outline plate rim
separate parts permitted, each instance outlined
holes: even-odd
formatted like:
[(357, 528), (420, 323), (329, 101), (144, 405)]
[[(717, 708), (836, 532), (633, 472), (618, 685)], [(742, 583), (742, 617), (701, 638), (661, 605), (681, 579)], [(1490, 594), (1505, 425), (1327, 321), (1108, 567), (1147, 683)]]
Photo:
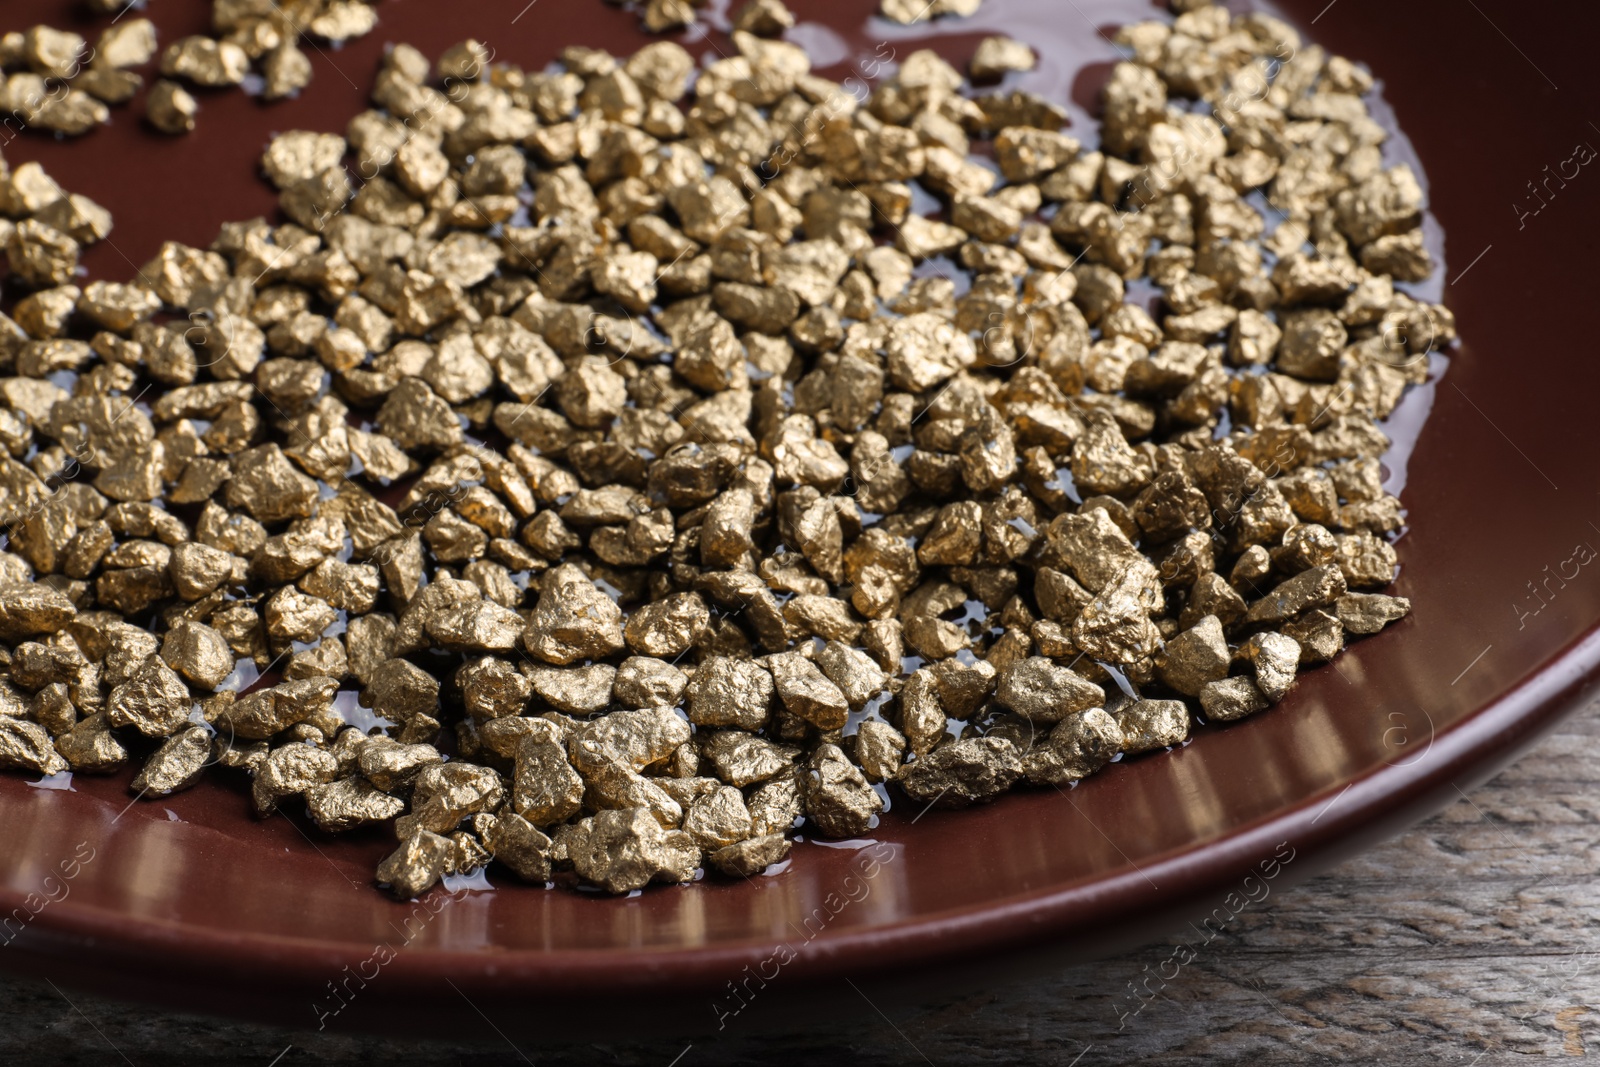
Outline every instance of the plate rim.
[[(1239, 880), (1279, 842), (1289, 842), (1296, 852), (1282, 867), (1283, 886), (1310, 878), (1368, 841), (1392, 835), (1442, 806), (1450, 791), (1485, 780), (1516, 759), (1546, 731), (1584, 705), (1600, 675), (1600, 619), (1497, 697), (1433, 736), (1434, 758), (1407, 764), (1379, 764), (1271, 814), (1140, 864), (994, 901), (870, 927), (825, 932), (798, 948), (793, 981), (799, 986), (851, 974), (893, 971), (983, 953), (1002, 954), (1031, 946), (1054, 946), (1097, 926), (1119, 927), (1131, 912), (1171, 918)], [(66, 901), (44, 908), (30, 925), (30, 947), (0, 955), (0, 970), (19, 971), (11, 963), (26, 961), (28, 973), (64, 971), (73, 962), (139, 961), (159, 975), (193, 987), (226, 975), (249, 975), (255, 982), (310, 988), (351, 961), (350, 945), (284, 935), (221, 931), (165, 919), (129, 916)], [(669, 979), (683, 992), (719, 987), (728, 976), (770, 957), (779, 942), (750, 939), (705, 946), (543, 949), (409, 947), (385, 966), (386, 990), (399, 997), (435, 990), (444, 978), (467, 991), (574, 996), (658, 989)], [(0, 913), (20, 905), (23, 895), (0, 887)], [(1349, 793), (1335, 813), (1328, 800)], [(1166, 925), (1150, 922), (1148, 933), (1165, 932)]]

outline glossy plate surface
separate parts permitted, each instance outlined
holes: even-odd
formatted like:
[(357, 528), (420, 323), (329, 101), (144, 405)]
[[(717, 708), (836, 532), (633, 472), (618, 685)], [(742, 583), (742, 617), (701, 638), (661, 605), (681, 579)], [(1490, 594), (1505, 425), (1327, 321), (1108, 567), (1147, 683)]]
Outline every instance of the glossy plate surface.
[[(494, 892), (434, 893), (422, 907), (392, 903), (370, 886), (372, 868), (389, 846), (382, 834), (336, 839), (285, 817), (254, 821), (242, 790), (210, 782), (164, 801), (129, 804), (125, 776), (49, 791), (0, 775), (0, 918), (36, 905), (62, 862), (91, 855), (0, 953), (0, 965), (177, 1006), (270, 1016), (309, 1026), (339, 1006), (326, 986), (356, 970), (370, 978), (340, 1024), (393, 1021), (446, 1032), (480, 1009), (505, 1027), (560, 1031), (599, 1018), (636, 1029), (714, 1026), (745, 966), (783, 977), (795, 994), (837, 987), (841, 976), (890, 971), (943, 986), (1028, 954), (1079, 954), (1161, 935), (1170, 916), (1210, 911), (1276, 853), (1278, 886), (1310, 874), (1483, 779), (1584, 696), (1599, 655), (1600, 575), (1586, 560), (1600, 540), (1591, 416), (1599, 382), (1589, 315), (1600, 182), (1574, 148), (1600, 139), (1584, 112), (1600, 77), (1587, 52), (1598, 19), (1587, 7), (1562, 12), (1563, 33), (1544, 34), (1532, 10), (1502, 0), (1473, 5), (1316, 0), (1288, 5), (1289, 15), (1321, 45), (1369, 64), (1428, 178), (1444, 287), (1465, 342), (1438, 363), (1445, 375), (1414, 393), (1392, 433), (1415, 442), (1402, 476), (1411, 529), (1398, 545), (1412, 616), (1307, 676), (1279, 708), (1160, 756), (1124, 762), (1070, 790), (1022, 793), (980, 810), (928, 815), (896, 808), (861, 848), (799, 847), (783, 872), (738, 884), (710, 882), (619, 899), (523, 887), (496, 875)], [(253, 164), (270, 133), (291, 128), (339, 130), (360, 107), (384, 41), (406, 40), (433, 54), (470, 32), (502, 58), (535, 69), (574, 42), (626, 52), (645, 42), (630, 15), (598, 0), (386, 0), (374, 35), (314, 58), (317, 80), (302, 99), (263, 109), (239, 93), (205, 94), (198, 133), (172, 141), (143, 133), (129, 110), (85, 140), (59, 144), (26, 133), (3, 148), (11, 163), (37, 158), (69, 189), (89, 194), (114, 211), (117, 230), (86, 259), (92, 276), (124, 281), (166, 238), (206, 245), (221, 222), (271, 212), (274, 199)], [(1157, 13), (1135, 0), (988, 0), (976, 19), (904, 30), (870, 17), (870, 0), (793, 0), (803, 24), (794, 35), (836, 79), (928, 43), (960, 65), (981, 37), (1002, 30), (1037, 46), (1042, 68), (1015, 84), (1073, 102), (1073, 133), (1092, 136), (1091, 101), (1114, 53), (1094, 30)], [(165, 0), (151, 6), (165, 42), (205, 26), (209, 0)], [(65, 20), (66, 0), (9, 0), (0, 31)], [(693, 52), (728, 47), (715, 32)]]

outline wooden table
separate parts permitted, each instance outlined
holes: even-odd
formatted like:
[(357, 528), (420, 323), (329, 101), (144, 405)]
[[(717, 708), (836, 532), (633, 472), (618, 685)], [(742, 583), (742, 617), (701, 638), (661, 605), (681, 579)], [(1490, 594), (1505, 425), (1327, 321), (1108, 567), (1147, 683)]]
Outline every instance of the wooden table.
[[(959, 1065), (1033, 1063), (1095, 1065), (1153, 1061), (1175, 1065), (1225, 1062), (1505, 1065), (1532, 1056), (1577, 1056), (1600, 1043), (1600, 703), (1575, 716), (1512, 768), (1411, 831), (1243, 915), (1119, 1031), (1119, 1012), (1129, 1006), (1128, 988), (1172, 954), (1164, 941), (1114, 959), (1067, 968), (1051, 981), (1033, 981), (888, 1019), (875, 1016), (820, 1036), (820, 1020), (771, 1062)], [(774, 1054), (776, 1039), (733, 1033), (719, 1041), (513, 1048), (490, 1029), (471, 1044), (440, 1045), (288, 1031), (128, 1007), (24, 978), (0, 978), (0, 1063), (162, 1064), (208, 1062), (287, 1066), (298, 1064), (634, 1064), (659, 1067), (746, 1063)]]

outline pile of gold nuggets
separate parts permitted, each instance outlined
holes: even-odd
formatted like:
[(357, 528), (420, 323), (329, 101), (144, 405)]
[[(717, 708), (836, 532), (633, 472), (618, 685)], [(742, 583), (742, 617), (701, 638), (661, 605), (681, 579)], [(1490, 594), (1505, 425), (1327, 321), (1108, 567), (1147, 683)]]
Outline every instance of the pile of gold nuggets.
[[(574, 877), (611, 892), (758, 872), (786, 857), (794, 835), (864, 836), (892, 796), (915, 810), (988, 802), (1014, 786), (1065, 787), (1114, 760), (1184, 743), (1196, 722), (1230, 722), (1268, 709), (1311, 667), (1406, 614), (1409, 602), (1388, 594), (1403, 511), (1383, 487), (1384, 419), (1454, 335), (1452, 315), (1395, 287), (1429, 277), (1419, 184), (1407, 166), (1383, 166), (1385, 131), (1367, 112), (1371, 76), (1267, 16), (1202, 5), (1120, 30), (1097, 149), (1066, 134), (1064, 109), (1021, 90), (978, 87), (931, 51), (911, 54), (864, 99), (813, 73), (779, 3), (757, 0), (732, 34), (733, 55), (704, 65), (666, 39), (625, 57), (572, 47), (548, 70), (520, 70), (468, 40), (432, 62), (407, 45), (389, 50), (366, 110), (340, 133), (284, 132), (261, 158), (284, 217), (228, 224), (208, 249), (170, 243), (127, 284), (81, 279), (79, 252), (111, 230), (107, 212), (26, 164), (0, 178), (0, 237), (20, 299), (0, 327), (0, 766), (46, 775), (136, 771), (134, 794), (157, 799), (212, 773), (246, 779), (256, 812), (304, 811), (328, 833), (383, 823), (398, 842), (376, 877), (403, 899), (494, 861), (530, 882)], [(208, 83), (296, 65), (294, 33), (244, 0), (217, 4), (219, 37), (180, 40), (161, 53), (162, 75)], [(68, 111), (111, 102), (125, 55), (155, 56), (154, 37), (131, 18), (79, 77)], [(8, 90), (78, 49), (32, 30), (2, 44)], [(1033, 65), (1025, 44), (991, 38), (974, 58), (989, 78)], [(372, 28), (366, 4), (323, 2), (310, 7), (353, 34)]]

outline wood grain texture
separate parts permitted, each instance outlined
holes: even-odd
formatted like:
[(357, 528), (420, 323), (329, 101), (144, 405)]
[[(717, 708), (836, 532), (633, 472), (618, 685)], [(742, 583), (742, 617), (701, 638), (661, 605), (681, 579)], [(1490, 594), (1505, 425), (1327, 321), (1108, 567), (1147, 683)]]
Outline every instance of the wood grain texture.
[[(1355, 1063), (1497, 1065), (1525, 1062), (1528, 1057), (1600, 1054), (1600, 714), (1599, 703), (1569, 720), (1520, 762), (1422, 825), (1347, 862), (1335, 871), (1246, 910), (1169, 981), (1141, 1007), (1129, 986), (1163, 970), (1178, 941), (1158, 942), (1122, 957), (1068, 968), (1051, 977), (844, 1025), (809, 1019), (807, 1031), (784, 1038), (730, 1031), (718, 1040), (513, 1048), (487, 1025), (478, 1041), (446, 1045), (297, 1032), (129, 1007), (26, 979), (0, 978), (0, 1064), (227, 1063), (292, 1065), (369, 1063), (450, 1065), (611, 1063), (651, 1067), (729, 1065), (780, 1055), (777, 1062), (964, 1065), (1034, 1063), (1088, 1066), (1153, 1061), (1174, 1065)], [(869, 982), (840, 996), (879, 1000)]]

